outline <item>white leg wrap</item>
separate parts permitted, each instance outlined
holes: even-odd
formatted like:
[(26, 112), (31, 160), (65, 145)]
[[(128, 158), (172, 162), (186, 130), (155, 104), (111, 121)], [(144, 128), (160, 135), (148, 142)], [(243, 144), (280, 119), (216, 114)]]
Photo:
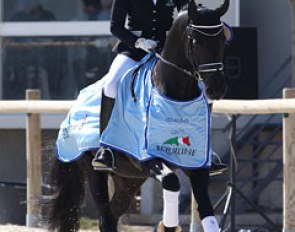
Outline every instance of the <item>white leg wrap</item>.
[(179, 193), (180, 191), (177, 192), (169, 191), (165, 189), (163, 189), (163, 224), (167, 227), (177, 227), (179, 223)]
[(202, 225), (204, 230), (204, 232), (219, 232), (219, 226), (217, 221), (215, 217), (216, 216), (209, 216), (205, 217), (202, 221)]

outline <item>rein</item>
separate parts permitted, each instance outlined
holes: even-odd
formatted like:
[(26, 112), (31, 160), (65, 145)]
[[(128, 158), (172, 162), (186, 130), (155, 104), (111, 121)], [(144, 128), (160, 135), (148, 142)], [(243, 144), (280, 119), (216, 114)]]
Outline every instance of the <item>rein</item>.
[[(208, 63), (202, 64), (196, 64), (195, 60), (193, 58), (193, 39), (191, 31), (195, 31), (205, 36), (212, 37), (219, 35), (220, 33), (224, 31), (223, 24), (214, 25), (210, 26), (198, 25), (194, 25), (192, 23), (188, 24), (187, 28), (189, 32), (188, 38), (189, 46), (188, 51), (189, 55), (190, 63), (193, 67), (193, 71), (188, 70), (177, 65), (171, 62), (164, 58), (158, 53), (155, 51), (151, 51), (151, 53), (164, 63), (184, 73), (188, 76), (198, 81), (203, 81), (201, 74), (202, 73), (220, 72), (224, 69), (224, 65), (223, 62)], [(134, 103), (135, 102), (137, 101), (135, 96), (134, 89), (135, 79), (136, 75), (142, 66), (150, 60), (153, 56), (152, 56), (144, 63), (143, 63), (137, 67), (134, 71), (132, 75), (131, 88), (131, 92)], [(216, 29), (219, 28), (221, 29), (215, 33), (207, 33), (200, 30), (204, 29)]]
[(154, 53), (154, 55), (158, 58), (164, 63), (178, 70), (199, 81), (200, 81), (204, 80), (201, 77), (201, 73), (205, 73), (221, 71), (223, 70), (224, 66), (222, 62), (211, 63), (198, 65), (198, 68), (193, 72), (188, 70), (184, 68), (182, 68), (175, 64), (162, 57), (159, 53)]
[(159, 53), (154, 53), (154, 55), (158, 58), (164, 63), (180, 71), (197, 80), (197, 81), (201, 81), (202, 79), (199, 71), (198, 70), (194, 72), (192, 72), (186, 69), (182, 68), (175, 64), (162, 57)]
[[(196, 64), (193, 58), (193, 39), (190, 32), (189, 36), (188, 34), (189, 46), (189, 51), (188, 51), (190, 58), (191, 62), (190, 62), (193, 67), (193, 71), (188, 70), (184, 68), (182, 68), (175, 64), (162, 57), (159, 53), (154, 52), (154, 55), (158, 58), (164, 63), (182, 72), (198, 81), (202, 81), (201, 73), (205, 73), (216, 72), (222, 71), (224, 68), (223, 62), (219, 62), (202, 64)], [(218, 35), (224, 31), (223, 24), (214, 25), (210, 26), (197, 25), (189, 24), (187, 27), (189, 31), (191, 32), (191, 30), (195, 31), (205, 36), (212, 37), (218, 36)], [(215, 33), (207, 33), (202, 31), (202, 29), (216, 29), (219, 28), (221, 29)]]

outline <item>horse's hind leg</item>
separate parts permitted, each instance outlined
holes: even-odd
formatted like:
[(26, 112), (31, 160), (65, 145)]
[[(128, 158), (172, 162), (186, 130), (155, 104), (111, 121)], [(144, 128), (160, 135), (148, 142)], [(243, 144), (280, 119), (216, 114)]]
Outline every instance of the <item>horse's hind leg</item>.
[(49, 230), (52, 231), (64, 232), (69, 231), (78, 231), (80, 226), (79, 222), (81, 207), (84, 197), (84, 185), (85, 181), (84, 172), (80, 164), (82, 164), (78, 161), (68, 163), (64, 163), (60, 161), (55, 158), (50, 173), (50, 182), (53, 187), (54, 185), (52, 196), (54, 196), (50, 201), (48, 207), (48, 217)]
[(93, 157), (90, 152), (86, 154), (84, 160), (84, 167), (86, 170), (87, 176), (86, 176), (88, 181), (90, 190), (98, 213), (99, 219), (99, 230), (102, 232), (117, 232), (117, 219), (113, 215), (110, 208), (109, 198), (108, 183), (108, 173), (104, 172), (94, 171), (92, 167), (91, 162)]
[(144, 182), (147, 178), (127, 178), (114, 175), (113, 178), (114, 185), (115, 191), (112, 198), (111, 203), (111, 210), (116, 220), (130, 209), (131, 204), (140, 187)]
[(204, 229), (204, 232), (218, 232), (219, 228), (218, 223), (214, 215), (213, 207), (212, 206), (208, 192), (209, 182), (209, 169), (198, 169), (196, 170), (187, 171), (186, 173), (190, 180), (194, 196), (198, 204), (198, 209), (200, 217), (202, 221), (202, 225)]

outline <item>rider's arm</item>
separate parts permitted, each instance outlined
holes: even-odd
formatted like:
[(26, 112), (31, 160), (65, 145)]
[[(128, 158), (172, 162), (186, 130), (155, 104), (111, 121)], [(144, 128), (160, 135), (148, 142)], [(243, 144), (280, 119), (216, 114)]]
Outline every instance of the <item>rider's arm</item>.
[(111, 24), (110, 29), (112, 34), (132, 48), (134, 48), (136, 40), (138, 39), (138, 37), (134, 35), (129, 31), (125, 28), (125, 23), (126, 17), (128, 13), (128, 4), (129, 0), (114, 0), (112, 10)]

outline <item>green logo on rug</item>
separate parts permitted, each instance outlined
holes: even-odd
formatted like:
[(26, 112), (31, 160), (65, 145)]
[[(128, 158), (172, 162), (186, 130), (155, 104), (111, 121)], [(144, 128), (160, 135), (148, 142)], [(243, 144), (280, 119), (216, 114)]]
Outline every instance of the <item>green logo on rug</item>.
[(173, 144), (177, 146), (181, 145), (185, 145), (189, 146), (191, 145), (189, 139), (189, 137), (187, 136), (185, 137), (174, 137), (167, 140), (162, 144), (174, 145)]
[(197, 150), (194, 149), (190, 147), (191, 145), (190, 140), (191, 139), (187, 136), (183, 137), (174, 137), (167, 140), (161, 145), (157, 145), (156, 148), (157, 150), (165, 153), (168, 155), (193, 156), (197, 155)]

